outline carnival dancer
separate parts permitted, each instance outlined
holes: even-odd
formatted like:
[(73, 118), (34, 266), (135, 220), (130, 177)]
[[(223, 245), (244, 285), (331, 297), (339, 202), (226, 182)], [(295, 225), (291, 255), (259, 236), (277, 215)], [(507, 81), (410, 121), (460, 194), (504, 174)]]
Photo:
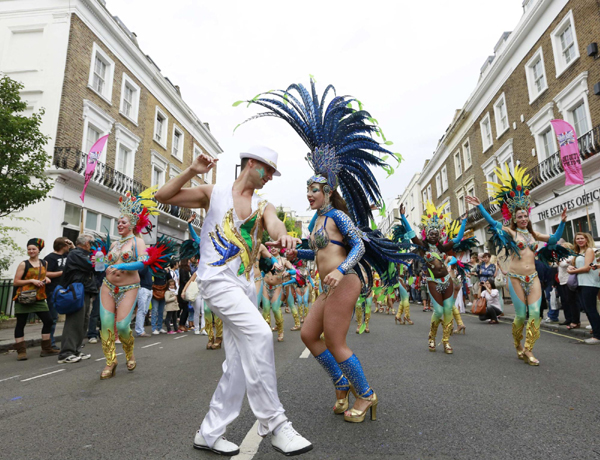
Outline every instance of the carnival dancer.
[(400, 275), (398, 288), (399, 294), (399, 303), (395, 320), (396, 323), (413, 325), (414, 323), (410, 318), (410, 304), (408, 291), (402, 276), (403, 267), (400, 267)]
[[(315, 260), (323, 281), (325, 295), (321, 295), (313, 305), (302, 329), (302, 340), (330, 376), (335, 386), (338, 400), (333, 408), (335, 413), (344, 413), (344, 420), (351, 422), (362, 422), (370, 408), (372, 420), (376, 418), (377, 396), (368, 383), (359, 360), (345, 343), (355, 304), (362, 289), (362, 270), (355, 269), (357, 264), (372, 265), (379, 272), (384, 272), (389, 261), (400, 260), (397, 246), (378, 232), (370, 230), (371, 205), (382, 201), (378, 185), (368, 166), (389, 166), (370, 151), (395, 156), (368, 135), (381, 130), (366, 121), (370, 119), (368, 112), (347, 107), (354, 99), (344, 96), (335, 96), (326, 107), (325, 99), (329, 91), (336, 92), (329, 84), (320, 102), (311, 78), (312, 95), (303, 85), (293, 84), (285, 91), (272, 91), (256, 97), (248, 102), (266, 107), (270, 111), (257, 116), (277, 116), (290, 124), (310, 149), (307, 159), (315, 174), (307, 182), (307, 196), (311, 209), (317, 211), (309, 227), (311, 234), (309, 241), (311, 249), (290, 250), (288, 254), (291, 260), (296, 251), (301, 259)], [(357, 392), (357, 399), (352, 409), (347, 411), (350, 388)], [(366, 290), (370, 289), (372, 278), (368, 278)], [(299, 93), (300, 100), (291, 92)], [(336, 189), (339, 185), (343, 198)], [(325, 340), (319, 340), (323, 332)], [(364, 271), (371, 274), (370, 267)]]
[(252, 409), (259, 422), (258, 433), (261, 437), (273, 432), (271, 443), (275, 449), (287, 455), (302, 453), (312, 449), (312, 444), (296, 432), (285, 415), (277, 390), (272, 333), (256, 306), (257, 297), (252, 273), (264, 227), (274, 241), (271, 245), (286, 248), (294, 247), (298, 240), (287, 235), (285, 225), (277, 217), (275, 207), (259, 197), (255, 190), (260, 189), (276, 175), (281, 175), (277, 170), (277, 153), (265, 147), (254, 147), (240, 154), (242, 161), (242, 171), (234, 183), (183, 188), (193, 177), (210, 172), (218, 160), (201, 153), (182, 174), (172, 179), (157, 192), (156, 199), (161, 202), (192, 208), (206, 208), (207, 212), (201, 235), (199, 269), (200, 293), (211, 310), (223, 320), (225, 353), (224, 373), (211, 400), (210, 408), (195, 436), (193, 447), (231, 456), (239, 453), (239, 447), (223, 438), (227, 427), (239, 414), (246, 391)]
[[(509, 291), (516, 313), (512, 328), (514, 343), (518, 358), (533, 366), (539, 366), (539, 360), (535, 358), (532, 352), (533, 347), (540, 335), (540, 310), (543, 294), (535, 265), (537, 240), (549, 243), (538, 252), (542, 261), (556, 261), (569, 256), (568, 251), (558, 244), (564, 230), (567, 217), (566, 207), (562, 211), (561, 222), (554, 234), (550, 236), (533, 231), (529, 216), (531, 209), (530, 188), (531, 180), (524, 167), (515, 166), (513, 174), (507, 166), (495, 170), (500, 183), (488, 182), (493, 188), (495, 203), (501, 208), (504, 224), (495, 221), (476, 196), (466, 196), (467, 203), (476, 206), (489, 224), (488, 232), (492, 235), (494, 247), (506, 250), (507, 257), (510, 257), (509, 274)], [(527, 313), (529, 313), (527, 324), (525, 344), (521, 346)]]
[(373, 302), (373, 290), (366, 294), (361, 293), (357, 301), (355, 309), (355, 313), (357, 320), (357, 326), (356, 333), (359, 334), (363, 332), (370, 333), (369, 323), (370, 321), (372, 304)]
[(278, 342), (284, 342), (284, 319), (282, 309), (282, 298), (284, 290), (283, 282), (289, 280), (292, 273), (295, 274), (292, 264), (286, 259), (281, 257), (279, 248), (272, 246), (270, 250), (273, 261), (272, 268), (268, 269), (263, 272), (263, 316), (266, 322), (271, 326), (271, 309), (275, 320), (275, 326), (271, 327), (271, 331), (278, 331)]
[(428, 285), (429, 295), (434, 311), (432, 316), (429, 337), (429, 351), (436, 352), (436, 336), (439, 323), (443, 322), (443, 332), (442, 341), (445, 354), (452, 354), (453, 350), (449, 343), (449, 339), (452, 332), (452, 309), (454, 305), (453, 284), (444, 262), (448, 252), (462, 240), (466, 223), (466, 217), (463, 221), (457, 236), (443, 243), (443, 239), (447, 234), (447, 226), (450, 222), (450, 215), (445, 215), (442, 209), (437, 209), (429, 200), (426, 205), (426, 214), (422, 217), (421, 232), (420, 237), (414, 232), (404, 214), (404, 205), (400, 206), (401, 220), (409, 238), (417, 247), (418, 252), (425, 257), (427, 272), (426, 278)]
[(108, 379), (115, 375), (117, 364), (114, 333), (115, 319), (117, 331), (125, 353), (127, 370), (132, 371), (136, 368), (136, 361), (133, 353), (134, 337), (130, 328), (131, 318), (136, 304), (140, 278), (138, 271), (148, 264), (152, 269), (165, 268), (173, 248), (172, 242), (161, 237), (153, 248), (147, 248), (140, 234), (152, 230), (152, 225), (149, 219), (150, 214), (157, 214), (156, 204), (152, 199), (154, 189), (149, 189), (136, 196), (127, 191), (126, 196), (119, 199), (120, 216), (117, 222), (117, 229), (121, 239), (109, 246), (106, 258), (107, 270), (100, 292), (100, 315), (102, 328), (100, 332), (103, 352), (106, 358), (106, 366), (101, 373), (100, 379)]

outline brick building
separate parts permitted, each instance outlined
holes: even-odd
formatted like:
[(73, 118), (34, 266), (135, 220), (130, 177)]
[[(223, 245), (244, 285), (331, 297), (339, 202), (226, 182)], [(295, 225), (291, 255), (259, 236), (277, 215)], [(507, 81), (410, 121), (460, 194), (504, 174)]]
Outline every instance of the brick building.
[[(0, 3), (0, 71), (25, 85), (22, 96), (28, 103), (28, 112), (45, 108), (42, 131), (51, 137), (46, 150), (53, 160), (46, 173), (54, 180), (54, 187), (48, 199), (27, 208), (21, 215), (34, 219), (24, 227), (28, 230), (17, 238), (23, 245), (31, 235), (44, 238), (51, 251), (51, 242), (58, 236), (77, 237), (82, 222), (85, 230), (116, 237), (117, 199), (128, 190), (137, 193), (153, 185), (160, 185), (184, 170), (201, 151), (214, 157), (223, 152), (206, 123), (202, 123), (182, 98), (180, 89), (164, 76), (151, 58), (139, 48), (136, 37), (116, 16), (112, 16), (102, 0), (38, 0), (22, 1), (8, 0)], [(193, 210), (161, 205), (155, 234), (165, 234), (179, 240), (187, 239), (187, 222)], [(79, 198), (83, 185), (87, 153), (96, 140), (110, 133), (107, 145), (87, 190), (84, 204)], [(216, 167), (205, 177), (196, 177), (188, 186), (216, 182)], [(202, 223), (202, 212), (194, 223), (198, 232)]]
[[(569, 207), (569, 218), (565, 238), (571, 242), (575, 231), (590, 231), (597, 239), (600, 214), (600, 146), (600, 64), (596, 43), (600, 36), (600, 10), (596, 2), (585, 0), (525, 0), (523, 4), (524, 14), (513, 31), (504, 33), (494, 48), (494, 55), (485, 60), (477, 86), (462, 109), (458, 110), (435, 150), (432, 159), (423, 170), (419, 180), (424, 200), (429, 196), (438, 207), (443, 205), (455, 217), (468, 213), (468, 225), (486, 248), (495, 252), (487, 241), (486, 223), (477, 209), (467, 209), (464, 197), (475, 193), (495, 219), (502, 220), (498, 207), (490, 204), (486, 181), (496, 181), (494, 167), (506, 164), (512, 169), (516, 163), (527, 168), (533, 181), (532, 197), (535, 205), (531, 217), (534, 230), (551, 234), (558, 224), (562, 205)], [(578, 137), (586, 185), (565, 187), (565, 178), (558, 145), (550, 124), (551, 119), (564, 119), (574, 126)]]

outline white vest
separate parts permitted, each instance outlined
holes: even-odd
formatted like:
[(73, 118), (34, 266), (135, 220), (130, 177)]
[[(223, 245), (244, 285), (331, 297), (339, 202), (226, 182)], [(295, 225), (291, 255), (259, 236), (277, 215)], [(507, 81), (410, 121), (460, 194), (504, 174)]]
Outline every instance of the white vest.
[(198, 270), (198, 278), (203, 281), (209, 280), (220, 274), (235, 278), (244, 285), (253, 283), (253, 266), (259, 252), (263, 230), (263, 213), (267, 202), (254, 193), (251, 204), (252, 211), (250, 216), (244, 221), (238, 218), (234, 208), (232, 190), (233, 183), (215, 185), (212, 191), (209, 208), (201, 232), (200, 254), (201, 254)]

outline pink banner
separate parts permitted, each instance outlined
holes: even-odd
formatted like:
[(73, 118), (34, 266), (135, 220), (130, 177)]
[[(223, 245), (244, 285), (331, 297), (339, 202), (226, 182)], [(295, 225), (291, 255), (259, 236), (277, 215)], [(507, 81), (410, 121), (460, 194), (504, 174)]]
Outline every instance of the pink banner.
[(84, 185), (82, 193), (80, 197), (83, 203), (87, 187), (93, 175), (98, 161), (100, 157), (108, 139), (109, 135), (107, 134), (97, 140), (90, 150), (88, 154), (87, 163), (85, 173), (85, 178)]
[(580, 156), (576, 134), (574, 128), (564, 120), (556, 119), (550, 121), (553, 127), (560, 146), (561, 160), (565, 174), (565, 185), (573, 185), (584, 184), (584, 181)]

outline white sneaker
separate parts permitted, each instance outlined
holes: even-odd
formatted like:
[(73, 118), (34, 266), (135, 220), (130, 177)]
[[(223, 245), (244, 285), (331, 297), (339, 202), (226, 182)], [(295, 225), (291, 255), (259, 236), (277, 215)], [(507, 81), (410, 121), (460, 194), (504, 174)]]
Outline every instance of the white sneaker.
[(208, 450), (221, 455), (233, 456), (239, 454), (240, 450), (238, 446), (235, 444), (226, 440), (225, 437), (218, 438), (212, 448), (208, 446), (206, 441), (200, 433), (200, 431), (198, 431), (195, 436), (193, 447), (197, 449)]
[(292, 427), (292, 423), (290, 421), (286, 421), (283, 425), (277, 432), (278, 433), (271, 436), (271, 443), (274, 449), (282, 453), (287, 456), (298, 455), (312, 450), (313, 446), (308, 440), (303, 437)]
[(591, 325), (587, 325), (586, 328), (587, 330), (591, 330), (592, 328), (592, 326)]
[(472, 305), (472, 302), (469, 302), (465, 305), (468, 307), (472, 307), (473, 303)]
[(194, 330), (194, 334), (196, 335), (200, 335), (200, 331), (199, 328), (195, 328)]
[(158, 335), (161, 333), (157, 330), (156, 330), (152, 332), (152, 335)]
[(76, 363), (80, 361), (81, 359), (81, 357), (77, 355), (70, 355), (65, 358), (62, 359), (58, 359), (58, 364), (69, 363)]
[(159, 332), (163, 334), (166, 334), (167, 332), (164, 328), (159, 331)]
[(78, 355), (81, 360), (86, 360), (91, 358), (91, 354), (87, 354), (87, 353), (80, 352)]
[(600, 344), (600, 339), (597, 339), (593, 337), (592, 338), (584, 340), (585, 343), (591, 345), (595, 345)]
[(90, 337), (92, 338), (88, 339), (88, 343), (93, 344), (97, 343), (98, 341), (99, 340), (95, 337)]
[(204, 330), (202, 330), (201, 333), (201, 335), (208, 336), (208, 333)]

